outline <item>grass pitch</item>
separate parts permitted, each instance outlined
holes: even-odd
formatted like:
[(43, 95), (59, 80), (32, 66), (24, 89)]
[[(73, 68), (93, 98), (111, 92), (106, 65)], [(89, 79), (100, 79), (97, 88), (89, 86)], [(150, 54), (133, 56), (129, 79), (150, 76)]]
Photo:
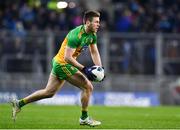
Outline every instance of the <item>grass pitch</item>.
[(45, 106), (37, 105), (33, 104), (25, 106), (22, 110), (18, 115), (17, 121), (14, 123), (11, 118), (11, 109), (10, 105), (6, 104), (0, 104), (0, 129), (57, 129), (180, 129), (180, 108), (176, 107), (164, 107), (166, 106), (154, 107), (143, 108), (137, 107), (116, 107), (94, 106), (89, 107), (89, 113), (93, 118), (101, 121), (103, 125), (96, 127), (80, 126), (78, 121), (81, 114), (80, 110), (81, 110), (79, 106)]

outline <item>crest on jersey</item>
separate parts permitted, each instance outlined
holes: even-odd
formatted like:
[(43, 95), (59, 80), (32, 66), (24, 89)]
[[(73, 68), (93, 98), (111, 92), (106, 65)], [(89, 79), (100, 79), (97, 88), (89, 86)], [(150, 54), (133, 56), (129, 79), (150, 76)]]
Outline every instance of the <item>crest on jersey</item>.
[(85, 41), (85, 43), (92, 43), (93, 42), (93, 38), (86, 38)]

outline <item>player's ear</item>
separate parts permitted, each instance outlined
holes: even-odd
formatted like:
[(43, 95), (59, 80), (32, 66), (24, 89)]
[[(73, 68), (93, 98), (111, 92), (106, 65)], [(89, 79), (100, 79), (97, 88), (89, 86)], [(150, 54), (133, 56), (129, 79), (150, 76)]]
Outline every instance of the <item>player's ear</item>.
[(83, 20), (83, 24), (86, 24), (86, 22), (84, 18)]
[(90, 20), (87, 20), (86, 23), (88, 25), (91, 23)]

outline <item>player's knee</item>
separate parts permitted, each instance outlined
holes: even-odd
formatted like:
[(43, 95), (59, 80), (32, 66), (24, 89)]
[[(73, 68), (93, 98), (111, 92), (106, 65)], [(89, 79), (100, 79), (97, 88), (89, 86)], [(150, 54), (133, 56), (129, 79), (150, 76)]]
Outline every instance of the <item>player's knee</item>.
[(86, 84), (85, 82), (84, 87), (87, 91), (92, 92), (93, 90), (93, 86), (90, 81), (86, 81)]

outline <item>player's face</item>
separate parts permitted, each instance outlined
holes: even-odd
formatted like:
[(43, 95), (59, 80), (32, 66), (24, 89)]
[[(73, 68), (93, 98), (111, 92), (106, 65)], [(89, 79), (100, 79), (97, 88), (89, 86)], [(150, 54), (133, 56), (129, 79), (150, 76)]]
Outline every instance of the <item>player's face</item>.
[(97, 32), (99, 27), (100, 27), (100, 21), (99, 17), (93, 17), (92, 21), (90, 21), (89, 26), (89, 30), (94, 33), (96, 33)]

